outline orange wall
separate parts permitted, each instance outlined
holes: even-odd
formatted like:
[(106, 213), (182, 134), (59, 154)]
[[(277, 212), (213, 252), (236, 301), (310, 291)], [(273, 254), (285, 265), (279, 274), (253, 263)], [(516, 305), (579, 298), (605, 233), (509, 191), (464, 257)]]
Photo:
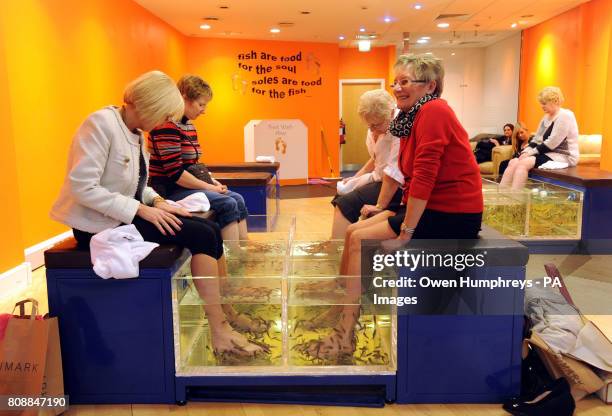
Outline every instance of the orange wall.
[[(2, 174), (0, 174), (0, 189), (3, 195), (0, 207), (0, 218), (4, 219), (0, 231), (0, 240), (2, 244), (0, 248), (0, 273), (20, 264), (24, 258), (20, 218), (21, 218), (20, 202), (18, 185), (17, 168), (15, 160), (15, 149), (13, 138), (11, 122), (11, 110), (9, 105), (8, 84), (6, 69), (5, 46), (2, 38), (0, 36), (0, 103), (2, 103), (2, 111), (0, 111), (0, 125), (3, 131), (0, 135), (0, 166), (2, 166)], [(3, 11), (3, 6), (0, 4), (0, 15)]]
[[(63, 0), (60, 7), (54, 0), (23, 0), (2, 2), (0, 17), (0, 38), (6, 49), (8, 88), (8, 101), (0, 90), (3, 103), (8, 102), (11, 110), (8, 125), (12, 126), (17, 175), (17, 181), (23, 239), (23, 244), (28, 247), (66, 230), (64, 226), (50, 220), (47, 213), (57, 195), (65, 174), (65, 162), (73, 133), (87, 114), (109, 104), (121, 104), (124, 84), (141, 73), (153, 69), (161, 69), (176, 78), (186, 70), (185, 37), (134, 2), (121, 0)], [(14, 194), (3, 188), (4, 196)], [(15, 218), (14, 214), (3, 218)]]
[[(317, 43), (189, 38), (187, 44), (189, 71), (200, 76), (209, 82), (213, 90), (213, 99), (207, 108), (206, 114), (195, 121), (203, 148), (205, 162), (238, 162), (244, 160), (244, 127), (251, 119), (274, 119), (291, 118), (300, 119), (308, 126), (309, 152), (309, 177), (330, 176), (330, 170), (326, 151), (321, 138), (321, 127), (327, 141), (334, 173), (338, 176), (338, 81), (339, 47), (334, 44)], [(262, 51), (278, 57), (302, 53), (302, 61), (296, 63), (296, 74), (281, 70), (271, 72), (270, 76), (285, 77), (301, 81), (322, 79), (322, 86), (305, 87), (308, 93), (277, 99), (252, 93), (252, 81), (260, 79), (265, 75), (256, 75), (254, 67), (250, 72), (238, 67), (239, 62), (249, 65), (265, 64), (276, 65), (280, 63), (260, 60), (239, 60), (237, 55), (254, 51), (259, 55)], [(278, 90), (288, 91), (288, 87), (277, 85), (264, 85), (262, 89), (269, 90), (273, 87)], [(243, 80), (248, 82), (244, 95), (238, 84)], [(316, 57), (318, 64), (313, 60), (305, 60), (309, 53)]]
[(385, 85), (387, 86), (391, 84), (390, 75), (390, 60), (392, 60), (391, 67), (395, 60), (395, 46), (387, 46), (389, 47), (372, 48), (368, 53), (360, 52), (354, 48), (340, 48), (339, 79), (359, 79), (372, 78), (385, 79)]
[(604, 113), (608, 120), (604, 119), (604, 126), (603, 130), (604, 142), (602, 149), (601, 168), (612, 172), (612, 124), (610, 121), (610, 117), (612, 114), (612, 30), (610, 30), (609, 41), (608, 45), (610, 53), (609, 62), (607, 70), (607, 76)]
[[(606, 105), (606, 84), (612, 80), (609, 73), (612, 62), (610, 58), (610, 35), (612, 23), (612, 3), (608, 0), (593, 0), (546, 21), (523, 32), (521, 59), (521, 82), (519, 96), (519, 119), (524, 120), (534, 131), (543, 114), (536, 98), (539, 91), (546, 85), (557, 85), (563, 90), (566, 100), (564, 106), (575, 111), (580, 132), (586, 134), (603, 133), (606, 127), (604, 120), (612, 118), (612, 105)], [(612, 160), (607, 160), (612, 154), (612, 136), (605, 134), (603, 146), (602, 166), (612, 164)]]

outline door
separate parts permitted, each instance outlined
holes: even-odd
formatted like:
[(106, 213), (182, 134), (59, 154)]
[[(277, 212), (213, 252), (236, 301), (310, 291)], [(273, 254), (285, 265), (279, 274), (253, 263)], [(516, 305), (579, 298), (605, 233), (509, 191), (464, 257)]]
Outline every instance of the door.
[(360, 83), (342, 83), (342, 118), (346, 126), (346, 143), (341, 146), (342, 150), (342, 170), (358, 170), (367, 162), (369, 156), (365, 142), (367, 131), (367, 126), (357, 113), (359, 99), (362, 94), (369, 90), (381, 88), (380, 82), (368, 82)]

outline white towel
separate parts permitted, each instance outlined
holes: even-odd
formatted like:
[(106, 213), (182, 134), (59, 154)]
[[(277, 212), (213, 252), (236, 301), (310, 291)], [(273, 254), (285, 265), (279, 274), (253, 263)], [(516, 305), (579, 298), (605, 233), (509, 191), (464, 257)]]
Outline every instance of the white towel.
[(275, 161), (275, 157), (273, 156), (257, 156), (255, 160), (257, 162), (274, 163)]
[(99, 276), (105, 279), (113, 277), (117, 279), (135, 278), (139, 276), (139, 261), (146, 257), (153, 249), (159, 246), (159, 244), (145, 241), (133, 224), (126, 225), (107, 229), (94, 235), (90, 242), (90, 254), (94, 272)]
[(340, 195), (344, 195), (354, 190), (371, 182), (373, 182), (374, 178), (371, 172), (362, 175), (356, 178), (354, 177), (349, 178), (346, 182), (341, 181), (337, 183), (337, 193)]
[(202, 192), (198, 192), (191, 194), (179, 201), (166, 200), (167, 203), (174, 206), (181, 207), (185, 209), (189, 212), (207, 212), (210, 208), (210, 203), (206, 195)]
[(539, 169), (551, 170), (558, 169), (563, 169), (568, 168), (569, 164), (565, 162), (561, 162), (552, 160), (550, 160), (539, 166)]

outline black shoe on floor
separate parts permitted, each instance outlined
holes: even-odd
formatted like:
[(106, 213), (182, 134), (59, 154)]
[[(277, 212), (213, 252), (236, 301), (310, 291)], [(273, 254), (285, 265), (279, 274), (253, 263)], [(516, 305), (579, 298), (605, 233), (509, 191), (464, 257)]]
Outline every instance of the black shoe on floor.
[(537, 395), (530, 397), (524, 397), (514, 398), (503, 405), (503, 409), (511, 414), (519, 416), (572, 416), (575, 409), (575, 402), (571, 394), (571, 390), (569, 384), (565, 378), (559, 378)]

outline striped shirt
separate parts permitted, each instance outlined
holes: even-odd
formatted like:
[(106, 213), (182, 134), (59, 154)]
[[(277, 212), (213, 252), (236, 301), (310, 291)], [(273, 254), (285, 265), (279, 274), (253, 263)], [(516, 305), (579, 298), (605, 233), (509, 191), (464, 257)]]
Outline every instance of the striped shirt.
[(180, 122), (169, 122), (157, 127), (150, 132), (149, 143), (150, 160), (149, 171), (149, 176), (152, 184), (163, 184), (173, 185), (179, 178), (187, 166), (198, 162), (201, 152), (195, 127), (186, 117), (183, 117)]

